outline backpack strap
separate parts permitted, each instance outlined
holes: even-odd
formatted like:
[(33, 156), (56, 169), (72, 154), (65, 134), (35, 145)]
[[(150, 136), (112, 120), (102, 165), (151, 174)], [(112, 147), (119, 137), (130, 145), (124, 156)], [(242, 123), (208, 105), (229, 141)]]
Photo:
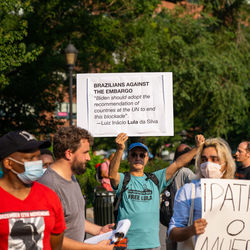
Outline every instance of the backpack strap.
[(147, 176), (146, 180), (147, 182), (150, 178), (151, 182), (152, 180), (153, 182), (158, 188), (159, 191), (159, 181), (155, 174), (151, 173), (149, 173), (145, 172), (146, 177)]
[(195, 192), (195, 185), (192, 181), (191, 186), (192, 184), (191, 195), (191, 204), (189, 217), (188, 226), (192, 225), (193, 223), (194, 208)]
[(118, 197), (116, 195), (114, 202), (114, 213), (115, 221), (117, 221), (118, 211), (119, 204), (121, 203), (123, 194), (128, 188), (127, 189), (127, 184), (128, 184), (131, 178), (130, 174), (129, 172), (125, 172), (124, 175), (123, 185), (122, 186), (121, 191)]
[(177, 170), (170, 180), (171, 180), (171, 181), (167, 187), (162, 191), (163, 194), (166, 190), (170, 192), (171, 188), (172, 184), (173, 185), (175, 178), (179, 172), (180, 170), (181, 169)]
[[(115, 221), (117, 221), (118, 211), (119, 204), (121, 203), (122, 199), (123, 193), (128, 189), (127, 186), (131, 178), (131, 176), (129, 172), (125, 172), (124, 175), (123, 185), (120, 193), (118, 197), (116, 195), (114, 202), (114, 215)], [(149, 179), (153, 181), (153, 182), (158, 188), (159, 190), (159, 181), (157, 177), (152, 173), (145, 173), (146, 177), (147, 175), (146, 181), (150, 180)]]

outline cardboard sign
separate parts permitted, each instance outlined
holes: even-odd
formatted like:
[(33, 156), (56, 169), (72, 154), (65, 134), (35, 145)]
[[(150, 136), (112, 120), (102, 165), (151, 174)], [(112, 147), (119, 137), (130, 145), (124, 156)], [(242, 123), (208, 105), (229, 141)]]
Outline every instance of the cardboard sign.
[(122, 132), (126, 133), (130, 136), (169, 136), (173, 135), (173, 103), (172, 80), (172, 73), (103, 73), (99, 74), (77, 74), (77, 126), (82, 127), (90, 131), (93, 136), (98, 137), (116, 136)]
[(206, 219), (208, 223), (204, 234), (199, 236), (196, 243), (195, 250), (243, 250), (250, 249), (250, 180), (237, 180), (215, 179), (201, 179), (202, 209), (202, 218)]

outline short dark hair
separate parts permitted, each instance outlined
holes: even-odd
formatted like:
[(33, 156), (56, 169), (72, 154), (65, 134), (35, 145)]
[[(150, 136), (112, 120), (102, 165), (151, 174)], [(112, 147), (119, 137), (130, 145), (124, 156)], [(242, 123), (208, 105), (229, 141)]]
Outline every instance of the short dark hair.
[(63, 127), (58, 130), (55, 134), (53, 140), (53, 152), (55, 156), (56, 160), (64, 157), (65, 155), (65, 151), (68, 149), (72, 150), (72, 152), (74, 152), (78, 149), (80, 145), (80, 141), (83, 139), (87, 139), (91, 146), (93, 143), (93, 138), (90, 133), (86, 130), (78, 127), (70, 126), (68, 127)]
[(184, 154), (190, 151), (191, 149), (187, 144), (186, 146), (183, 150), (179, 150), (179, 146), (176, 148), (174, 156), (174, 161), (180, 156), (183, 154)]
[(47, 148), (43, 149), (40, 149), (40, 154), (43, 155), (45, 154), (50, 155), (53, 157), (54, 157), (52, 152)]

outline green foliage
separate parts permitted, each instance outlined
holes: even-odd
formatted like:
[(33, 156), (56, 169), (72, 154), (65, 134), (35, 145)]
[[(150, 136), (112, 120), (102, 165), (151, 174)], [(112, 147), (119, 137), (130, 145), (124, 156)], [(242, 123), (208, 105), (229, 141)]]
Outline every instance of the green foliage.
[[(235, 32), (224, 27), (216, 16), (212, 17), (204, 13), (203, 17), (199, 19), (195, 19), (191, 16), (185, 15), (180, 15), (180, 10), (174, 14), (171, 12), (165, 12), (155, 17), (154, 19), (146, 17), (140, 19), (136, 23), (132, 21), (124, 24), (124, 29), (132, 39), (130, 39), (130, 46), (127, 47), (123, 44), (116, 54), (118, 54), (117, 58), (121, 58), (120, 62), (114, 65), (114, 71), (134, 71), (138, 72), (149, 71), (169, 71), (173, 72), (174, 80), (174, 109), (175, 117), (182, 121), (186, 128), (197, 128), (207, 136), (220, 136), (227, 137), (229, 133), (232, 133), (237, 125), (243, 123), (247, 118), (249, 110), (249, 87), (248, 83), (249, 75), (249, 27), (242, 25), (238, 22), (239, 29)], [(153, 138), (152, 143), (154, 143), (159, 140)]]
[(83, 195), (87, 196), (86, 197), (87, 202), (87, 206), (91, 206), (93, 202), (94, 198), (94, 191), (95, 187), (101, 185), (96, 181), (95, 174), (96, 173), (95, 166), (96, 164), (102, 162), (102, 160), (100, 156), (95, 156), (91, 151), (90, 154), (91, 159), (87, 164), (86, 172), (82, 175), (77, 175), (76, 177), (80, 185)]
[[(182, 131), (183, 131), (185, 127), (183, 123), (180, 119), (176, 118), (174, 120), (175, 127), (174, 125), (174, 136), (164, 137), (146, 137), (144, 143), (148, 146), (150, 151), (153, 155), (155, 157), (161, 157), (161, 155), (162, 151), (168, 148), (168, 150), (171, 149), (171, 151), (174, 151), (178, 144), (183, 140), (182, 137)], [(170, 145), (170, 148), (165, 145), (168, 144)]]
[(11, 0), (1, 0), (0, 3), (0, 68), (0, 89), (4, 88), (8, 84), (10, 83), (9, 75), (15, 73), (16, 69), (22, 65), (22, 64), (34, 61), (41, 52), (41, 48), (28, 49), (26, 43), (25, 45), (24, 39), (28, 33), (28, 22), (26, 18), (25, 20), (24, 13), (32, 12), (32, 8), (29, 1)]
[[(95, 165), (98, 163), (102, 163), (103, 161), (101, 157), (99, 156), (93, 155), (92, 151), (90, 154), (91, 158), (91, 160), (87, 163), (87, 167), (86, 172), (82, 175), (77, 175), (76, 177), (80, 185), (83, 194), (86, 198), (88, 208), (89, 207), (93, 206), (94, 198), (94, 191), (96, 187), (101, 186), (96, 180), (95, 176), (96, 172)], [(121, 161), (120, 170), (118, 171), (123, 172), (127, 172), (129, 171), (129, 167), (128, 163), (125, 159), (124, 161)]]
[(149, 173), (165, 168), (169, 166), (169, 162), (163, 161), (162, 159), (156, 158), (157, 159), (150, 160), (146, 166), (144, 170), (145, 172), (149, 172)]
[(115, 149), (116, 147), (115, 138), (113, 137), (103, 137), (99, 138), (95, 138), (94, 141), (93, 150), (97, 150), (100, 149), (100, 150), (102, 149), (107, 151), (111, 149)]
[[(161, 1), (155, 0), (80, 1), (76, 0), (69, 1), (53, 0), (43, 1), (39, 0), (23, 1), (13, 0), (9, 1), (3, 0), (0, 6), (0, 78), (1, 87), (6, 86), (0, 89), (0, 130), (3, 134), (11, 129), (22, 128), (38, 134), (46, 134), (53, 133), (59, 122), (55, 117), (54, 113), (57, 103), (62, 102), (68, 83), (63, 73), (67, 72), (64, 57), (64, 50), (70, 39), (79, 51), (76, 72), (173, 72), (174, 92), (175, 138), (149, 138), (145, 140), (156, 157), (163, 150), (161, 146), (167, 143), (175, 144), (181, 140), (182, 130), (200, 131), (208, 137), (221, 136), (237, 143), (249, 132), (249, 25), (244, 25), (249, 15), (249, 6), (244, 0), (222, 1), (195, 1), (203, 4), (204, 8), (199, 19), (195, 19), (192, 15), (186, 15), (185, 9), (180, 8), (175, 11), (166, 11), (159, 14), (153, 12)], [(114, 148), (114, 140), (109, 138), (104, 140), (96, 139), (96, 145), (100, 144), (103, 149)], [(53, 115), (48, 119), (45, 112), (49, 112)]]
[[(60, 121), (56, 120), (53, 113), (58, 102), (62, 102), (62, 93), (56, 91), (60, 83), (63, 83), (62, 75), (57, 73), (58, 67), (58, 57), (51, 48), (56, 45), (47, 40), (45, 35), (48, 27), (42, 22), (35, 26), (40, 18), (45, 16), (46, 11), (39, 16), (35, 5), (36, 1), (4, 1), (0, 2), (4, 9), (0, 8), (1, 14), (0, 22), (7, 25), (0, 25), (2, 27), (8, 27), (3, 30), (0, 27), (0, 44), (1, 62), (0, 73), (3, 76), (0, 91), (0, 130), (2, 135), (10, 130), (21, 129), (26, 129), (31, 132), (40, 135), (47, 135), (55, 130)], [(47, 112), (51, 112), (51, 116), (47, 116)]]
[(240, 20), (240, 15), (239, 15), (244, 7), (248, 4), (246, 0), (201, 0), (199, 1), (202, 6), (204, 6), (203, 10), (213, 16), (217, 17), (219, 22), (224, 26), (232, 30), (237, 30), (237, 27)]
[(122, 160), (124, 161), (121, 161), (120, 165), (119, 172), (124, 173), (125, 172), (129, 172), (129, 164), (127, 160)]

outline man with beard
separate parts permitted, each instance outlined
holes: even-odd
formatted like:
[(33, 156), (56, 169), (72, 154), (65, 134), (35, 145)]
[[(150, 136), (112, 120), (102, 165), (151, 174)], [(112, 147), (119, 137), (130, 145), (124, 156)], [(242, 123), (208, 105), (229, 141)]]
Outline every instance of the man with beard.
[(89, 249), (108, 250), (113, 249), (113, 245), (109, 245), (109, 241), (104, 241), (96, 245), (83, 244), (85, 232), (96, 235), (110, 231), (114, 225), (110, 224), (103, 227), (94, 224), (86, 220), (85, 219), (85, 202), (79, 185), (74, 175), (75, 174), (83, 174), (86, 170), (86, 164), (90, 159), (89, 150), (94, 140), (87, 130), (71, 126), (69, 127), (63, 127), (58, 130), (54, 136), (53, 143), (53, 151), (56, 161), (50, 166), (42, 177), (38, 182), (45, 184), (57, 193), (62, 203), (67, 230), (66, 228), (63, 241), (63, 249), (78, 249), (76, 250), (85, 249)]

